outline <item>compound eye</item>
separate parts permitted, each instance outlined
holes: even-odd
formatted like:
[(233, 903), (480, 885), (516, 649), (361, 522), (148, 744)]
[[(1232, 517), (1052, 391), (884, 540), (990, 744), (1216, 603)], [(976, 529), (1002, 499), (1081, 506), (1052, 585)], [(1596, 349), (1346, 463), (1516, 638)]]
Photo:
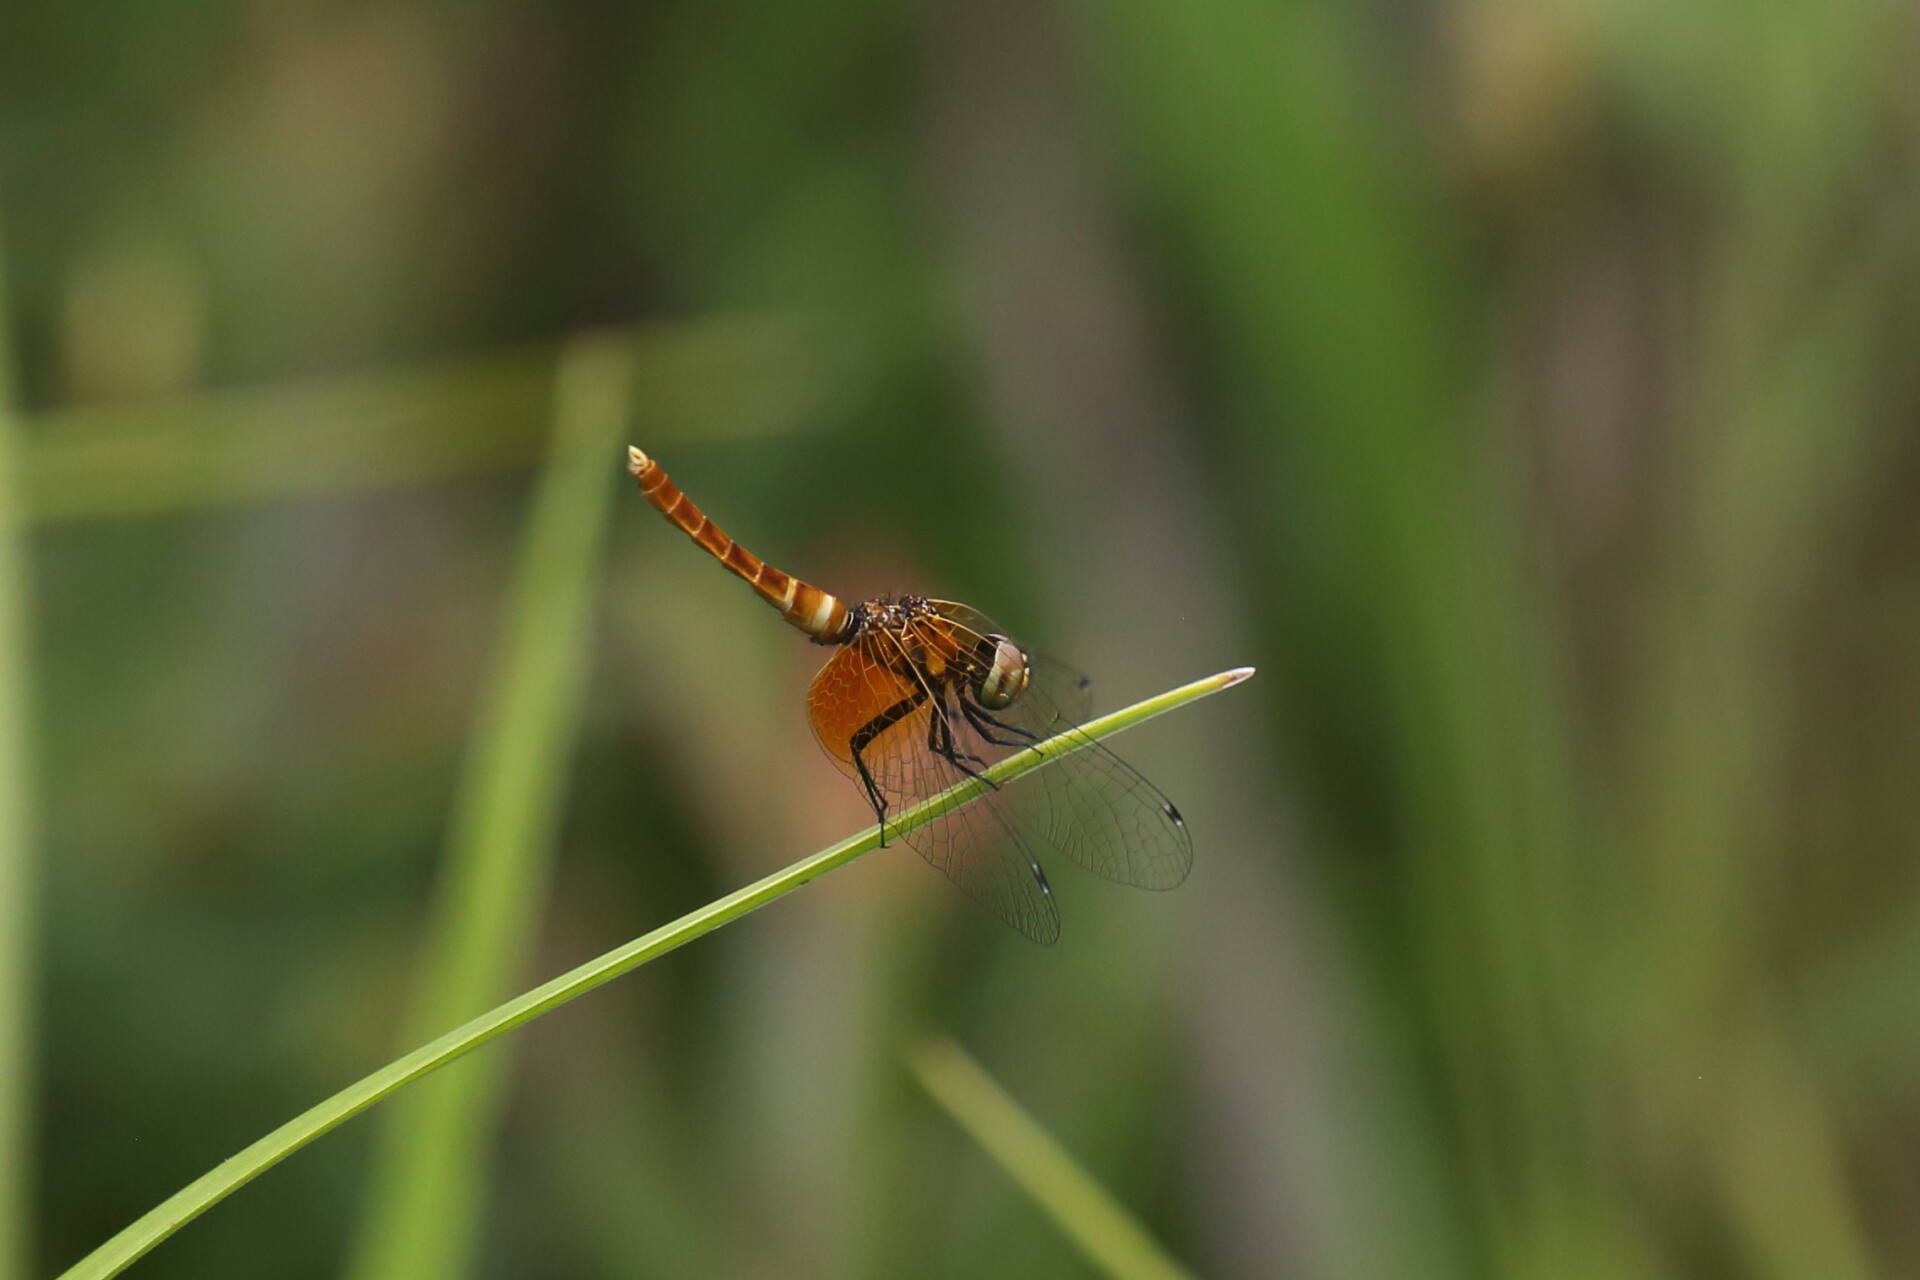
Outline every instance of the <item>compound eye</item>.
[(1030, 676), (1030, 668), (1025, 654), (1005, 636), (989, 636), (995, 647), (988, 669), (976, 686), (976, 700), (987, 710), (1001, 710), (1012, 704), (1026, 689)]

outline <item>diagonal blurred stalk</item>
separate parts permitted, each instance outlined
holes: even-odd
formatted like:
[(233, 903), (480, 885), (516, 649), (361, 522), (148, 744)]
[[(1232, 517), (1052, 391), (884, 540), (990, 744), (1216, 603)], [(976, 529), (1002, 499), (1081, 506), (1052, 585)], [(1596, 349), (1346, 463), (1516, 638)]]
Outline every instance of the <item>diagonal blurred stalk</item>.
[(19, 472), (23, 444), (7, 311), (8, 287), (4, 250), (0, 247), (0, 1280), (28, 1275), (30, 1254), (33, 1062), (34, 1027), (33, 1004), (36, 895), (33, 855), (35, 825), (30, 780), (30, 684), (28, 644), (27, 520), (24, 513)]
[[(870, 828), (794, 863), (508, 1001), (390, 1063), (272, 1131), (165, 1200), (63, 1273), (62, 1280), (102, 1280), (117, 1274), (178, 1229), (297, 1150), (403, 1088), (494, 1039), (708, 933), (734, 921), (879, 847), (880, 829)], [(1244, 682), (1254, 670), (1238, 668), (1192, 682), (1098, 718), (1072, 732), (999, 762), (983, 774), (931, 797), (890, 820), (888, 833), (894, 839), (975, 798), (989, 786), (1010, 783), (1067, 752), (1115, 735), (1159, 715)]]
[(950, 1038), (938, 1035), (913, 1046), (906, 1055), (907, 1066), (919, 1084), (1032, 1198), (1105, 1274), (1125, 1280), (1177, 1280), (1187, 1274), (1158, 1244), (971, 1056)]
[[(542, 905), (564, 788), (564, 775), (582, 708), (592, 603), (629, 401), (632, 357), (618, 336), (595, 335), (570, 344), (558, 370), (549, 456), (535, 494), (501, 626), (498, 656), (461, 785), (413, 1009), (403, 1031), (403, 1043), (417, 1043), (448, 1023), (475, 1015), (499, 999), (527, 960)], [(503, 1098), (508, 1062), (496, 1054), (435, 1081), (393, 1114), (382, 1137), (349, 1274), (367, 1280), (465, 1275), (477, 1242), (491, 1144)]]

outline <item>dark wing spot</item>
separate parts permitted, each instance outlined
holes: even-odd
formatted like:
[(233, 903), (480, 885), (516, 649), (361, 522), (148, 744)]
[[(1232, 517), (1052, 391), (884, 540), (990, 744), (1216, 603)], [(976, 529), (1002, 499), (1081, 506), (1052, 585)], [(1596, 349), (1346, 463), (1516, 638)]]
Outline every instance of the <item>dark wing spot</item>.
[(1180, 825), (1184, 825), (1184, 819), (1177, 809), (1170, 802), (1162, 804), (1163, 809), (1167, 816), (1175, 823)]

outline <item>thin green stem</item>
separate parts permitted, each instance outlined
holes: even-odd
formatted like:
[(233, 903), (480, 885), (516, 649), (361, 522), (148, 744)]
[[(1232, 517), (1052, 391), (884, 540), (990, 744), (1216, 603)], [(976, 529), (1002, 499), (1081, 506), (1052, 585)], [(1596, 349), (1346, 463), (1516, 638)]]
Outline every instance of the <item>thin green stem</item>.
[(35, 820), (31, 784), (27, 526), (18, 473), (22, 442), (13, 375), (13, 350), (6, 323), (7, 284), (4, 259), (0, 259), (0, 1280), (28, 1275), (32, 1150), (34, 936), (37, 898), (33, 860)]
[[(563, 355), (555, 393), (553, 439), (533, 501), (500, 629), (499, 651), (465, 768), (420, 969), (419, 986), (400, 1044), (417, 1043), (441, 1027), (483, 1011), (508, 992), (530, 953), (546, 890), (569, 757), (581, 713), (593, 596), (617, 469), (609, 465), (626, 426), (633, 360), (625, 339), (603, 335), (574, 340)], [(388, 1115), (348, 1273), (359, 1280), (418, 1280), (466, 1274), (486, 1193), (484, 1151), (496, 1130), (508, 1061), (494, 1054), (425, 1085)]]
[(916, 1081), (1029, 1195), (1094, 1264), (1109, 1275), (1130, 1280), (1171, 1280), (1188, 1275), (1157, 1243), (985, 1070), (952, 1039), (939, 1035), (912, 1047), (905, 1060)]
[[(382, 1068), (284, 1124), (175, 1193), (65, 1272), (65, 1280), (97, 1280), (113, 1276), (188, 1222), (289, 1155), (412, 1082), (426, 1076), (496, 1037), (741, 917), (878, 847), (881, 830), (871, 827), (615, 949), (497, 1007)], [(978, 796), (987, 786), (1008, 783), (1062, 755), (1248, 679), (1253, 669), (1238, 668), (1188, 684), (1099, 718), (1074, 731), (999, 762), (979, 779), (970, 779), (907, 810), (887, 826), (888, 836), (897, 837)]]

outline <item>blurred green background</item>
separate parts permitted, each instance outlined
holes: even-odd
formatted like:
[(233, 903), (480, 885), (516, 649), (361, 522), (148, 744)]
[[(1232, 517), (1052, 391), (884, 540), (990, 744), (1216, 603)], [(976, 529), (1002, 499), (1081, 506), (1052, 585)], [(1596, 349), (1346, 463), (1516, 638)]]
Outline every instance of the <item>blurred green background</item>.
[(907, 1075), (902, 1054), (928, 1032), (952, 1034), (1180, 1260), (1221, 1277), (1920, 1275), (1920, 570), (1918, 20), (1890, 0), (1088, 3), (86, 3), (11, 6), (0, 39), (0, 1234), (7, 1279), (60, 1269), (224, 1156), (441, 1027), (859, 828), (864, 806), (810, 741), (801, 696), (820, 657), (631, 492), (617, 444), (638, 441), (728, 530), (776, 564), (849, 596), (913, 589), (968, 601), (1093, 674), (1102, 710), (1241, 662), (1262, 675), (1118, 744), (1189, 816), (1197, 869), (1165, 897), (1056, 870), (1066, 936), (1042, 951), (969, 906), (905, 849), (875, 855), (458, 1063), (467, 1105), (436, 1141), (414, 1091), (319, 1142), (158, 1248), (135, 1274), (159, 1276), (1065, 1276), (1090, 1265)]

